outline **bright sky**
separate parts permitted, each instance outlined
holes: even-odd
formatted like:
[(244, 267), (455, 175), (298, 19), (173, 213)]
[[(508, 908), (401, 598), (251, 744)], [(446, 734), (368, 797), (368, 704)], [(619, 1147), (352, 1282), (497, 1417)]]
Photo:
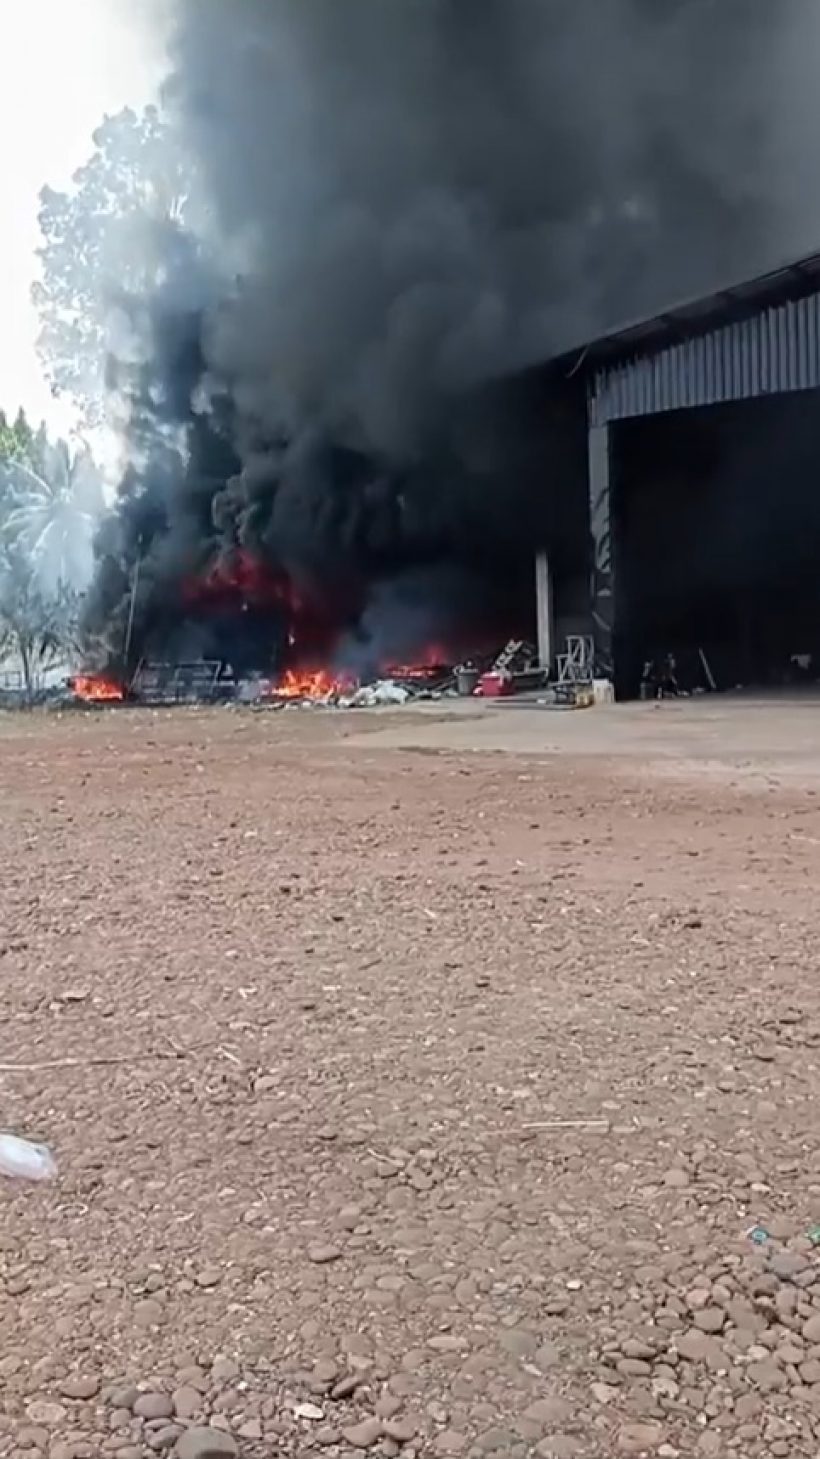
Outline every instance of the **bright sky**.
[[(40, 370), (34, 347), (37, 323), (29, 296), (36, 269), (38, 191), (46, 183), (62, 189), (93, 149), (91, 135), (103, 116), (130, 104), (137, 108), (151, 99), (163, 72), (158, 38), (152, 50), (143, 28), (137, 28), (133, 18), (141, 0), (6, 0), (9, 13), (4, 12), (6, 49), (0, 82), (0, 176), (2, 180), (3, 224), (0, 234), (0, 406), (11, 416), (21, 403), (34, 421), (45, 417), (52, 428), (64, 431), (71, 427), (70, 410), (53, 400)], [(148, 9), (154, 0), (142, 0)]]

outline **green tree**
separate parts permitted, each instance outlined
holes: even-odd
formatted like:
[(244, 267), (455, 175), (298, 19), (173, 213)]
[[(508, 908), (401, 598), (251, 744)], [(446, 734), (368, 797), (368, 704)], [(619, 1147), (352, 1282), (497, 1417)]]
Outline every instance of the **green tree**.
[(65, 441), (59, 440), (53, 445), (38, 433), (36, 452), (30, 448), (29, 459), (20, 457), (9, 460), (0, 472), (6, 483), (1, 536), (29, 559), (43, 590), (54, 595), (64, 583), (79, 588), (86, 584), (91, 575), (93, 560), (93, 540), (104, 506), (101, 475), (89, 450), (84, 447), (73, 456)]
[(33, 444), (36, 438), (22, 408), (18, 412), (13, 424), (9, 425), (6, 413), (0, 410), (0, 466), (12, 460), (29, 460)]
[(13, 463), (26, 463), (31, 461), (33, 442), (37, 439), (31, 429), (24, 412), (21, 407), (13, 424), (9, 425), (6, 413), (0, 410), (0, 536), (4, 533), (7, 514), (13, 505), (12, 486), (10, 468)]
[(78, 596), (63, 584), (53, 594), (44, 591), (30, 558), (18, 545), (5, 543), (0, 549), (0, 658), (13, 657), (20, 665), (27, 699), (32, 700), (38, 685), (38, 675), (59, 663), (73, 651), (77, 643)]
[(41, 320), (37, 351), (55, 394), (71, 397), (89, 426), (100, 421), (105, 390), (105, 364), (118, 295), (145, 296), (160, 282), (168, 246), (168, 230), (180, 229), (186, 200), (185, 167), (173, 134), (155, 106), (138, 114), (129, 108), (106, 118), (93, 136), (95, 151), (87, 163), (74, 175), (72, 189), (63, 193), (47, 187), (41, 192), (40, 226), (43, 241), (39, 250), (42, 276), (32, 293)]

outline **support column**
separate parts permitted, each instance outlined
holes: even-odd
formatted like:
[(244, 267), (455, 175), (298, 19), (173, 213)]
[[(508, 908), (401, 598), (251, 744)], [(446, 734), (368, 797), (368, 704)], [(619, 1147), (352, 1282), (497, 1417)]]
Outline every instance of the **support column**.
[(611, 427), (607, 425), (591, 426), (588, 433), (588, 478), (591, 534), (592, 538), (592, 610), (596, 676), (614, 681), (615, 579), (614, 568), (611, 500), (612, 484), (612, 456)]
[(536, 555), (536, 591), (538, 660), (541, 667), (551, 673), (554, 657), (553, 581), (547, 551), (543, 550)]

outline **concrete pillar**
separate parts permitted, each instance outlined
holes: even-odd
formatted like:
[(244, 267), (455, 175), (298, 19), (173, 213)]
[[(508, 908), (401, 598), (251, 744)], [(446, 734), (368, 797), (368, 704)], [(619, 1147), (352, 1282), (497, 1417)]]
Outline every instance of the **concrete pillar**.
[(553, 664), (555, 650), (554, 641), (554, 615), (552, 575), (547, 551), (543, 550), (536, 555), (536, 589), (538, 661), (541, 667), (551, 672)]

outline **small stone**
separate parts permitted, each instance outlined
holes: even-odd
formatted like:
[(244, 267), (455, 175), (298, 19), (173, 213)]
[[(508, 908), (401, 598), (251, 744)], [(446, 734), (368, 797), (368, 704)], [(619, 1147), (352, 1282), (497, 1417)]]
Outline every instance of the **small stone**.
[(523, 1416), (525, 1420), (546, 1426), (558, 1426), (565, 1423), (572, 1417), (573, 1411), (572, 1405), (567, 1401), (558, 1397), (539, 1399), (524, 1410)]
[(158, 1326), (163, 1323), (165, 1315), (162, 1305), (156, 1300), (148, 1298), (135, 1303), (133, 1314), (135, 1325), (144, 1328), (148, 1328)]
[(664, 1174), (663, 1179), (664, 1185), (670, 1188), (682, 1189), (688, 1187), (690, 1183), (689, 1177), (686, 1171), (680, 1168), (676, 1167), (669, 1170)]
[(183, 1431), (180, 1425), (174, 1424), (170, 1424), (161, 1426), (150, 1431), (147, 1436), (147, 1442), (152, 1449), (158, 1452), (170, 1450)]
[(375, 1418), (363, 1420), (358, 1424), (344, 1428), (342, 1432), (345, 1440), (355, 1448), (366, 1450), (374, 1446), (382, 1436), (383, 1429), (381, 1421)]
[(338, 1379), (338, 1365), (331, 1359), (321, 1359), (315, 1363), (312, 1372), (312, 1376), (318, 1383), (330, 1385)]
[(240, 1426), (237, 1431), (239, 1437), (254, 1441), (262, 1440), (264, 1434), (263, 1427), (259, 1419), (249, 1419)]
[(702, 1455), (707, 1456), (707, 1459), (718, 1459), (724, 1451), (724, 1443), (721, 1434), (715, 1430), (709, 1429), (700, 1435), (697, 1446), (697, 1452)]
[(742, 1422), (747, 1422), (757, 1418), (763, 1409), (763, 1401), (757, 1393), (746, 1393), (738, 1396), (735, 1402), (735, 1415)]
[(509, 1454), (515, 1446), (516, 1440), (514, 1435), (502, 1428), (494, 1428), (489, 1430), (477, 1439), (476, 1446), (482, 1453), (494, 1453)]
[(639, 1339), (627, 1339), (621, 1345), (621, 1350), (623, 1357), (651, 1361), (656, 1357), (656, 1350), (654, 1346)]
[(220, 1282), (222, 1278), (222, 1273), (220, 1269), (216, 1267), (207, 1267), (198, 1273), (196, 1277), (196, 1282), (199, 1287), (203, 1289), (210, 1289), (216, 1287)]
[(133, 1407), (133, 1412), (139, 1417), (149, 1420), (163, 1419), (172, 1417), (174, 1413), (174, 1403), (170, 1395), (158, 1392), (141, 1393)]
[(786, 1376), (774, 1360), (764, 1360), (751, 1363), (746, 1370), (749, 1381), (763, 1392), (775, 1392), (784, 1389), (787, 1385)]
[(342, 1258), (342, 1253), (340, 1249), (330, 1244), (321, 1244), (312, 1246), (309, 1250), (308, 1255), (311, 1262), (318, 1265), (323, 1265), (330, 1264), (337, 1261)]
[(540, 1443), (535, 1452), (539, 1459), (577, 1459), (583, 1459), (583, 1455), (589, 1452), (581, 1439), (574, 1435), (558, 1433), (551, 1435)]
[(642, 1377), (649, 1376), (652, 1370), (650, 1363), (640, 1359), (622, 1358), (616, 1364), (617, 1370), (622, 1376), (631, 1377)]
[(173, 1411), (178, 1418), (189, 1420), (196, 1416), (201, 1410), (203, 1402), (203, 1396), (198, 1390), (190, 1386), (182, 1386), (172, 1394)]
[(183, 1433), (177, 1441), (175, 1453), (178, 1459), (238, 1459), (239, 1450), (236, 1441), (229, 1433), (210, 1427), (194, 1427)]
[(807, 1319), (802, 1328), (802, 1335), (809, 1343), (820, 1343), (820, 1313)]
[(409, 1417), (386, 1419), (383, 1424), (384, 1432), (388, 1438), (395, 1440), (400, 1445), (408, 1444), (415, 1438), (417, 1430), (417, 1424)]
[(500, 1339), (500, 1344), (504, 1350), (515, 1357), (522, 1358), (533, 1354), (538, 1348), (537, 1338), (529, 1331), (519, 1328), (512, 1328), (503, 1332)]
[(816, 1359), (811, 1359), (804, 1362), (799, 1362), (799, 1370), (800, 1376), (804, 1383), (811, 1385), (820, 1383), (820, 1362)]
[(681, 1357), (691, 1362), (708, 1362), (715, 1352), (716, 1344), (715, 1340), (711, 1335), (701, 1332), (696, 1329), (691, 1329), (676, 1339), (677, 1348)]
[(618, 1436), (618, 1447), (621, 1452), (629, 1454), (639, 1455), (647, 1451), (657, 1450), (663, 1439), (663, 1430), (659, 1424), (649, 1422), (624, 1425), (620, 1430)]
[(313, 1440), (319, 1447), (329, 1447), (338, 1445), (341, 1438), (341, 1432), (329, 1426), (326, 1426), (315, 1431), (313, 1435)]
[(798, 1253), (788, 1250), (774, 1252), (769, 1263), (771, 1271), (780, 1279), (786, 1281), (792, 1281), (806, 1269), (807, 1265), (806, 1257)]
[(26, 1406), (26, 1415), (33, 1424), (44, 1425), (50, 1428), (59, 1426), (66, 1417), (66, 1409), (62, 1405), (48, 1401), (34, 1400)]
[(98, 1377), (77, 1375), (67, 1378), (60, 1384), (59, 1391), (65, 1397), (77, 1400), (89, 1400), (98, 1394), (100, 1386), (100, 1381)]
[(113, 1408), (131, 1410), (139, 1395), (139, 1391), (135, 1384), (126, 1384), (113, 1387), (108, 1396), (108, 1400)]
[(710, 1306), (695, 1312), (693, 1321), (696, 1327), (706, 1333), (718, 1333), (722, 1331), (726, 1320), (725, 1312), (720, 1307)]
[(37, 1425), (29, 1425), (18, 1428), (16, 1438), (19, 1447), (30, 1449), (34, 1448), (42, 1450), (48, 1446), (50, 1437), (48, 1429)]
[(615, 1387), (602, 1382), (593, 1382), (591, 1385), (591, 1392), (597, 1403), (604, 1405), (611, 1403), (618, 1395), (619, 1390)]
[(375, 1404), (375, 1412), (376, 1416), (384, 1420), (389, 1420), (395, 1417), (400, 1411), (402, 1407), (402, 1403), (400, 1399), (388, 1393), (383, 1395)]
[(307, 1402), (297, 1404), (294, 1410), (295, 1417), (302, 1419), (313, 1421), (321, 1421), (324, 1417), (324, 1411), (317, 1405)]
[(215, 1358), (211, 1368), (211, 1377), (215, 1383), (229, 1383), (233, 1381), (239, 1376), (240, 1370), (239, 1366), (234, 1360), (223, 1356)]
[(452, 1334), (439, 1334), (429, 1339), (428, 1345), (433, 1351), (441, 1353), (455, 1353), (463, 1351), (465, 1344), (463, 1339)]
[(442, 1455), (459, 1455), (467, 1448), (468, 1440), (465, 1435), (455, 1430), (447, 1429), (438, 1434), (434, 1445), (436, 1453)]
[(361, 1384), (362, 1378), (357, 1375), (347, 1375), (336, 1383), (331, 1391), (331, 1398), (338, 1401), (343, 1400), (353, 1395)]

